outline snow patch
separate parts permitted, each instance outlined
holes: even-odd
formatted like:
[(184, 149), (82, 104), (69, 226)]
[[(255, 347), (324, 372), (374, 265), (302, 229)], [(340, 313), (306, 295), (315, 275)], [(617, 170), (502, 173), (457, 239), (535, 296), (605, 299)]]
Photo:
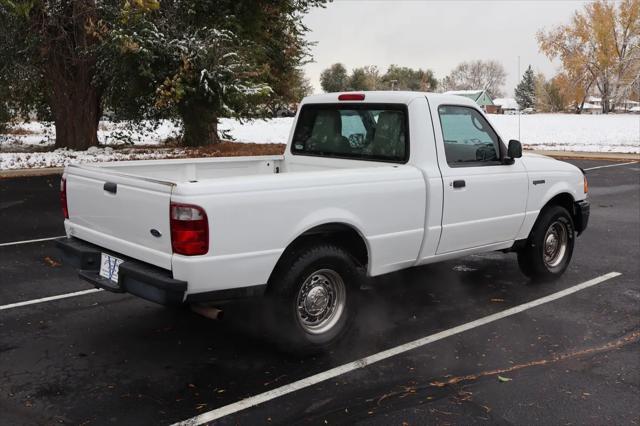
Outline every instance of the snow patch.
[[(554, 114), (533, 114), (531, 115), (488, 115), (489, 119), (505, 142), (511, 139), (519, 139), (523, 145), (533, 149), (587, 152), (601, 152), (640, 153), (640, 115), (624, 114), (590, 115)], [(520, 118), (520, 136), (518, 136), (518, 122)]]
[(62, 167), (70, 164), (89, 163), (129, 160), (141, 160), (171, 158), (182, 157), (186, 155), (186, 150), (176, 148), (168, 149), (151, 149), (147, 150), (135, 149), (129, 149), (115, 150), (110, 147), (92, 147), (85, 151), (76, 151), (64, 149), (57, 149), (51, 152), (7, 153), (0, 153), (0, 170), (5, 170), (31, 168), (41, 168)]
[(477, 268), (467, 267), (469, 266), (463, 265), (457, 265), (453, 267), (453, 270), (457, 272), (472, 272), (477, 270)]

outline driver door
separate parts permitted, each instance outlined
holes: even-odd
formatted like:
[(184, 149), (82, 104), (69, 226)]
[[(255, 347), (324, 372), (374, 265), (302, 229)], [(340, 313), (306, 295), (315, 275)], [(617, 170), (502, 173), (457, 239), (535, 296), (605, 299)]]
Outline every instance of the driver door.
[(456, 105), (438, 105), (437, 110), (438, 118), (434, 117), (434, 125), (439, 124), (440, 132), (436, 131), (436, 138), (440, 138), (438, 160), (443, 179), (444, 195), (441, 239), (436, 254), (442, 254), (514, 240), (524, 220), (528, 191), (527, 173), (519, 158), (512, 164), (506, 164), (501, 160), (507, 152), (500, 139), (483, 114), (473, 107)]

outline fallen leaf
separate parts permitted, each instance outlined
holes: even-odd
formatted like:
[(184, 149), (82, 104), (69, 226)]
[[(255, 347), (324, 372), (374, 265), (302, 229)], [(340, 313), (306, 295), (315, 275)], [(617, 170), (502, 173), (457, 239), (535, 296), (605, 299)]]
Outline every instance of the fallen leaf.
[(58, 267), (62, 264), (61, 263), (56, 261), (50, 257), (48, 256), (47, 255), (44, 259), (45, 262), (51, 267)]
[(508, 382), (513, 380), (510, 378), (504, 377), (499, 375), (498, 378), (499, 381), (502, 382)]

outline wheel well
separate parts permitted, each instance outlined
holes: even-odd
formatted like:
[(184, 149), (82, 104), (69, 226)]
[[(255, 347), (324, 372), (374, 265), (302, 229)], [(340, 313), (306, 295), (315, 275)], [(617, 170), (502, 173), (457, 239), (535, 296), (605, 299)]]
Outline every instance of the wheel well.
[(358, 263), (363, 266), (367, 266), (369, 259), (367, 246), (364, 239), (357, 230), (350, 226), (342, 223), (330, 223), (317, 226), (306, 231), (289, 244), (281, 256), (282, 259), (294, 252), (310, 244), (318, 242), (331, 242), (341, 247), (351, 254)]
[(576, 216), (574, 202), (575, 202), (573, 198), (570, 194), (566, 193), (560, 193), (549, 200), (545, 205), (543, 209), (555, 205), (563, 207), (567, 210), (574, 220), (575, 222)]
[(515, 242), (512, 248), (508, 249), (510, 251), (518, 251), (525, 247), (528, 242), (533, 230), (540, 219), (542, 211), (552, 206), (560, 206), (565, 208), (569, 212), (575, 224), (577, 219), (577, 215), (574, 198), (568, 193), (560, 193), (550, 199), (542, 208), (536, 219), (535, 223), (530, 230), (529, 235), (525, 238)]

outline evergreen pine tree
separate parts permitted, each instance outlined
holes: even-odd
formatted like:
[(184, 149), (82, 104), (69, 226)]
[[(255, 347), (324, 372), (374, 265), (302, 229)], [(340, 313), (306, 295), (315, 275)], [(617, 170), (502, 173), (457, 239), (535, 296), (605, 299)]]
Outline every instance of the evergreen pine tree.
[(536, 88), (535, 75), (530, 64), (525, 72), (522, 79), (515, 89), (515, 98), (518, 104), (521, 109), (529, 108), (533, 108), (535, 105), (536, 92)]

